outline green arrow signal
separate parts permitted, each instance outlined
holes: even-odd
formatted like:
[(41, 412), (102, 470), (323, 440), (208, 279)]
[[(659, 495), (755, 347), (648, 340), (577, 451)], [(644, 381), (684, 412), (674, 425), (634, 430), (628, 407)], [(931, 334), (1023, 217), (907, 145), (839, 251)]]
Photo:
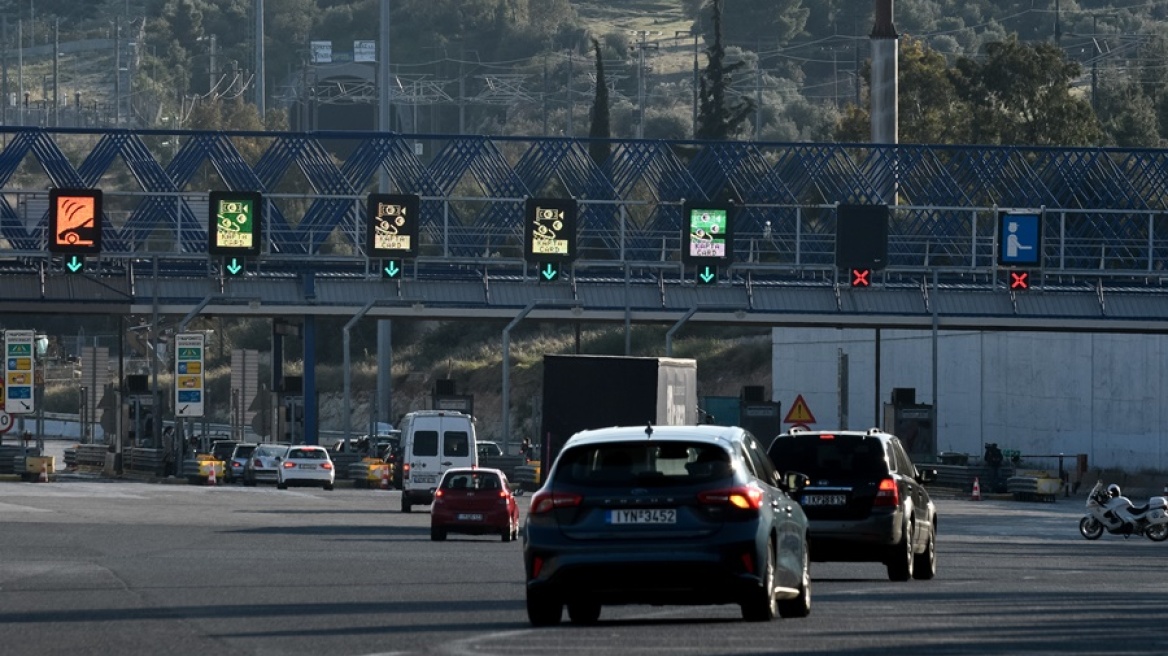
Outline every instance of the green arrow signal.
[(73, 255), (69, 262), (66, 265), (70, 272), (75, 273), (79, 272), (83, 267), (83, 261), (77, 255)]
[(230, 263), (226, 268), (228, 272), (232, 275), (236, 275), (240, 273), (243, 269), (243, 265), (238, 262), (239, 259), (232, 257)]
[(387, 278), (394, 279), (400, 277), (402, 269), (398, 261), (394, 260), (389, 260), (387, 264), (383, 268), (383, 272)]
[(701, 274), (699, 274), (699, 278), (704, 284), (709, 284), (715, 280), (716, 276), (716, 270), (709, 266), (706, 266)]
[(551, 263), (547, 263), (541, 272), (541, 274), (546, 280), (550, 281), (554, 280), (558, 278), (559, 272), (557, 268)]

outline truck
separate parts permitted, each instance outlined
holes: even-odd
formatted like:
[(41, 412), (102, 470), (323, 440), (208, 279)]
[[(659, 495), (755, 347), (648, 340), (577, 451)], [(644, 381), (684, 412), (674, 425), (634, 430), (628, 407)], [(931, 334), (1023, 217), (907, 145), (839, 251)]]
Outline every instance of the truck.
[(553, 462), (566, 441), (578, 431), (615, 426), (648, 425), (692, 425), (697, 423), (697, 360), (680, 358), (589, 355), (547, 355), (543, 360), (542, 413), (540, 439), (540, 484), (544, 480)]

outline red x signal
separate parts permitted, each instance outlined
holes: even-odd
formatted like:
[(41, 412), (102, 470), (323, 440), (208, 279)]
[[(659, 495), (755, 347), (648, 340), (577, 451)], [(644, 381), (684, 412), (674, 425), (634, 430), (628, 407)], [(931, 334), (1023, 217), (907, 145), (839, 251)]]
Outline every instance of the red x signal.
[(1029, 279), (1029, 272), (1025, 271), (1009, 271), (1010, 276), (1009, 289), (1014, 290), (1027, 290), (1030, 288)]
[(851, 269), (851, 287), (869, 287), (871, 283), (871, 269)]

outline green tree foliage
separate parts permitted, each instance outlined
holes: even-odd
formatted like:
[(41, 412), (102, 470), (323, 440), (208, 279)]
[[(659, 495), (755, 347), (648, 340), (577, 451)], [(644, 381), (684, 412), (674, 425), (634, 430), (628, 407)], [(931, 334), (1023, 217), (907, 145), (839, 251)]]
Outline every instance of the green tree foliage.
[(706, 50), (709, 62), (700, 79), (698, 125), (696, 139), (724, 140), (736, 135), (754, 109), (752, 100), (743, 98), (732, 101), (727, 99), (727, 87), (734, 72), (746, 66), (744, 60), (726, 65), (724, 48), (721, 36), (721, 23), (724, 0), (711, 0), (712, 18), (714, 29), (713, 44)]
[(1095, 92), (1097, 95), (1094, 102), (1103, 131), (1107, 134), (1109, 144), (1122, 147), (1158, 147), (1159, 143), (1158, 119), (1153, 101), (1144, 92), (1140, 85), (1131, 79), (1121, 76), (1107, 76), (1102, 78)]
[(1081, 74), (1080, 64), (1068, 60), (1062, 51), (1050, 43), (1024, 44), (1013, 38), (986, 45), (984, 59), (960, 58), (953, 73), (954, 83), (960, 96), (971, 109), (971, 137), (974, 143), (995, 144), (1062, 145), (1096, 145), (1102, 136), (1098, 123), (1088, 102), (1071, 93), (1071, 82)]
[(598, 166), (603, 166), (610, 155), (611, 146), (607, 139), (611, 138), (608, 91), (607, 82), (605, 78), (602, 49), (599, 40), (594, 38), (592, 42), (596, 60), (596, 94), (590, 114), (591, 122), (589, 136), (595, 140), (589, 143), (590, 156)]

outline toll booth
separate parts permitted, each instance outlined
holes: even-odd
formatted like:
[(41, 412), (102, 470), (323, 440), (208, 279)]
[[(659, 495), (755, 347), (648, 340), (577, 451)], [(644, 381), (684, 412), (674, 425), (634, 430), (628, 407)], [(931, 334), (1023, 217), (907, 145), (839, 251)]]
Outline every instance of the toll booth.
[(437, 410), (461, 412), (473, 416), (473, 395), (461, 395), (456, 393), (455, 381), (451, 379), (439, 379), (435, 381), (431, 399), (431, 409)]
[(154, 397), (149, 388), (149, 378), (145, 375), (126, 375), (123, 385), (122, 405), (123, 427), (126, 445), (138, 448), (162, 448), (155, 431), (155, 419)]
[[(274, 393), (271, 406), (273, 413), (273, 441), (295, 444), (306, 443), (307, 437), (304, 420), (305, 400), (302, 389), (302, 378), (298, 376), (284, 376), (282, 389)], [(316, 436), (312, 436), (312, 443), (317, 444)]]
[(766, 445), (777, 435), (783, 432), (782, 423), (782, 417), (779, 403), (765, 400), (765, 388), (761, 386), (743, 386), (740, 399), (738, 425), (747, 430)]
[(933, 462), (937, 459), (936, 419), (934, 405), (916, 403), (915, 388), (894, 388), (890, 403), (885, 404), (884, 413), (884, 430), (897, 436), (915, 462)]

